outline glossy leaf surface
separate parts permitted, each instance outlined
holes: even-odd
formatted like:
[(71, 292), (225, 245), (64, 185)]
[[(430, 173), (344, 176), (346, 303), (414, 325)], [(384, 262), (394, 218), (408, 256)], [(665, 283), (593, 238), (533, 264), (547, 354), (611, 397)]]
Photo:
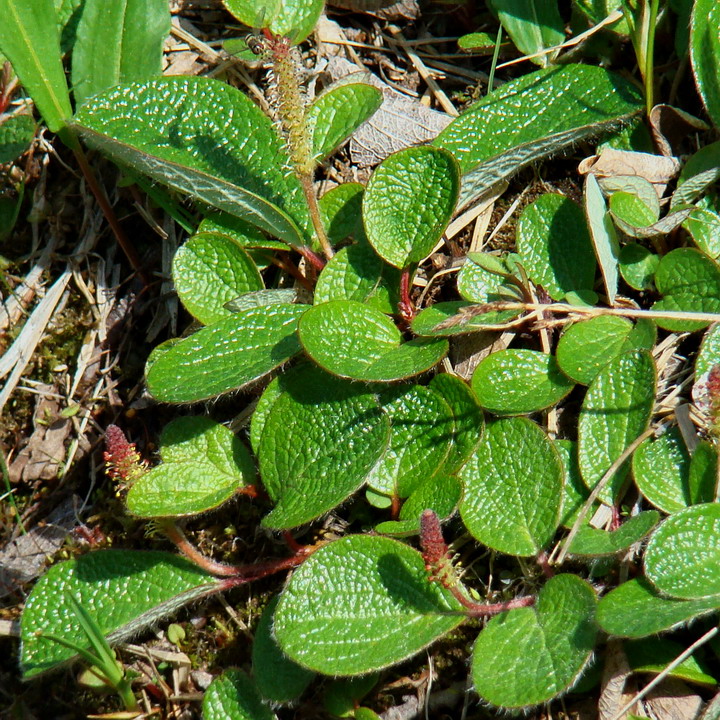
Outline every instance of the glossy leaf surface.
[(695, 0), (693, 7), (690, 36), (690, 55), (696, 83), (705, 108), (716, 126), (720, 128), (720, 71), (718, 67), (718, 59), (720, 55), (720, 35), (718, 31), (720, 24), (720, 6), (713, 0)]
[(596, 629), (594, 617), (597, 602), (594, 591), (588, 583), (573, 575), (563, 574), (551, 578), (543, 588), (534, 607), (518, 608), (494, 617), (480, 634), (474, 648), (472, 673), (475, 689), (483, 699), (495, 705), (507, 708), (517, 708), (540, 704), (549, 700), (573, 684), (590, 658), (595, 645)]
[(626, 549), (646, 536), (659, 521), (661, 515), (656, 511), (646, 511), (626, 520), (619, 528), (613, 531), (606, 531), (587, 526), (582, 527), (573, 540), (569, 548), (569, 552), (574, 555), (593, 556), (611, 555)]
[(68, 618), (73, 616), (67, 593), (71, 593), (90, 614), (111, 643), (131, 637), (191, 602), (217, 591), (219, 582), (190, 562), (171, 553), (122, 550), (100, 550), (75, 559), (56, 564), (36, 583), (26, 603), (21, 622), (21, 663), (25, 677), (31, 677), (73, 658), (75, 651), (37, 635), (38, 631), (60, 636), (82, 646), (86, 645), (87, 639), (79, 624), (68, 624)]
[(277, 35), (289, 36), (294, 43), (300, 43), (312, 32), (319, 18), (324, 6), (323, 0), (222, 0), (225, 6), (229, 12), (248, 27), (267, 28)]
[(538, 426), (525, 418), (502, 419), (488, 424), (479, 445), (459, 475), (465, 486), (465, 493), (460, 505), (460, 511), (464, 524), (474, 537), (487, 546), (504, 553), (522, 556), (535, 555), (549, 543), (557, 528), (562, 494), (563, 472), (560, 459), (550, 440)]
[(214, 679), (208, 688), (203, 698), (202, 709), (204, 720), (272, 720), (275, 716), (267, 706), (263, 705), (261, 697), (255, 684), (245, 673), (237, 669), (231, 669), (226, 671), (220, 676)]
[(193, 402), (211, 397), (245, 385), (263, 376), (299, 352), (301, 348), (296, 336), (297, 323), (307, 306), (278, 304), (268, 307), (253, 308), (236, 314), (209, 326), (165, 349), (148, 365), (147, 380), (149, 391), (159, 400), (167, 402)]
[(406, 545), (388, 538), (365, 536), (348, 536), (319, 549), (295, 571), (280, 600), (275, 619), (275, 635), (284, 652), (301, 665), (329, 675), (359, 675), (397, 663), (415, 654), (439, 637), (456, 627), (465, 619), (461, 607), (449, 592), (435, 583), (429, 583), (422, 555)]

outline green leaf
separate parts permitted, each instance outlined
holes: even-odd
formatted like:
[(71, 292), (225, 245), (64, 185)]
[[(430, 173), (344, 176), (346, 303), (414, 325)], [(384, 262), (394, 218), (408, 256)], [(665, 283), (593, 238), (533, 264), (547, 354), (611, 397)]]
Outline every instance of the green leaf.
[(395, 267), (402, 268), (418, 263), (431, 253), (450, 220), (456, 203), (459, 190), (459, 172), (453, 156), (445, 150), (427, 146), (407, 148), (391, 155), (376, 168), (368, 184), (363, 200), (363, 216), (365, 229), (368, 239), (380, 256)]
[(241, 670), (231, 669), (226, 671), (212, 682), (203, 697), (202, 714), (204, 720), (272, 720), (276, 717), (263, 703), (255, 683)]
[(346, 537), (320, 548), (295, 571), (282, 594), (275, 618), (275, 635), (283, 651), (298, 663), (316, 671), (335, 676), (360, 675), (395, 664), (413, 655), (463, 622), (465, 616), (459, 603), (448, 591), (437, 584), (429, 582), (423, 558), (418, 551), (390, 538), (355, 535)]
[(262, 614), (255, 632), (252, 649), (252, 661), (253, 675), (259, 691), (264, 698), (276, 703), (288, 703), (300, 696), (314, 678), (314, 673), (298, 665), (287, 657), (280, 648), (272, 632), (275, 612), (280, 596), (275, 596), (268, 604)]
[(626, 227), (635, 228), (649, 226), (653, 225), (659, 218), (659, 207), (650, 207), (639, 197), (633, 193), (624, 191), (619, 191), (611, 194), (609, 200), (609, 206), (610, 212), (619, 224), (620, 229), (624, 231)]
[(584, 200), (584, 207), (590, 234), (602, 275), (609, 303), (614, 304), (618, 283), (618, 259), (620, 248), (616, 232), (606, 207), (602, 192), (594, 175), (588, 174), (585, 185)]
[(80, 103), (99, 92), (122, 83), (149, 80), (161, 74), (163, 43), (170, 30), (170, 12), (167, 0), (115, 0), (111, 3), (101, 0), (85, 0), (76, 31), (76, 40), (72, 55), (72, 83), (75, 100)]
[(518, 415), (532, 413), (554, 405), (564, 398), (574, 386), (574, 382), (561, 372), (555, 357), (538, 351), (518, 349), (500, 351), (490, 354), (479, 363), (472, 376), (472, 386), (482, 407), (497, 415)]
[(324, 4), (323, 0), (223, 0), (225, 6), (230, 13), (247, 26), (252, 27), (267, 28), (277, 35), (289, 36), (295, 44), (304, 41), (313, 30), (323, 9)]
[(232, 240), (224, 236), (204, 233), (194, 235), (175, 254), (172, 267), (173, 281), (180, 300), (189, 312), (203, 324), (208, 325), (230, 316), (232, 312), (225, 307), (226, 303), (245, 293), (262, 289), (264, 285), (257, 267), (248, 254)]
[(10, 61), (16, 74), (41, 114), (51, 132), (58, 133), (66, 128), (66, 124), (72, 113), (67, 85), (61, 59), (57, 18), (52, 0), (0, 0), (0, 16), (4, 19), (0, 31), (0, 50)]
[(411, 326), (414, 333), (421, 336), (432, 337), (450, 336), (493, 329), (512, 320), (519, 314), (520, 310), (489, 310), (485, 312), (476, 312), (483, 307), (471, 302), (461, 301), (438, 302), (421, 311), (414, 319)]
[(454, 476), (442, 472), (431, 477), (422, 479), (401, 507), (398, 520), (382, 522), (375, 527), (376, 532), (400, 537), (410, 535), (417, 535), (420, 531), (420, 516), (425, 509), (432, 509), (440, 519), (445, 519), (452, 515), (462, 495), (462, 486), (458, 479)]
[(390, 422), (391, 432), (388, 446), (368, 477), (368, 485), (377, 492), (404, 497), (410, 495), (424, 478), (432, 477), (440, 470), (449, 453), (454, 431), (454, 417), (450, 407), (436, 391), (416, 384), (391, 388), (380, 395), (380, 403)]
[(254, 463), (248, 451), (239, 439), (227, 428), (206, 417), (180, 417), (166, 426), (160, 440), (162, 464), (152, 469), (131, 485), (127, 497), (127, 506), (130, 513), (140, 517), (179, 517), (201, 513), (215, 508), (232, 498), (239, 488), (255, 481)]
[(271, 120), (247, 97), (227, 84), (207, 78), (178, 76), (115, 88), (93, 97), (78, 110), (72, 125), (92, 147), (105, 153), (113, 159), (176, 189), (190, 194), (211, 205), (231, 214), (242, 216), (246, 221), (289, 243), (304, 244), (310, 238), (308, 210), (299, 182), (293, 174), (286, 171), (287, 154)]
[(484, 416), (475, 394), (468, 384), (458, 377), (447, 373), (439, 373), (431, 380), (429, 387), (439, 393), (451, 408), (455, 423), (454, 435), (449, 454), (444, 465), (444, 471), (451, 474), (458, 471), (467, 461), (479, 443), (484, 427)]
[(561, 507), (560, 525), (570, 529), (576, 520), (590, 493), (582, 480), (579, 467), (577, 453), (577, 442), (563, 439), (556, 439), (554, 443), (563, 465), (565, 481), (563, 485), (563, 491)]
[(695, 207), (692, 211), (691, 215), (683, 222), (682, 227), (689, 232), (698, 248), (711, 258), (716, 259), (720, 256), (720, 215), (716, 212), (712, 210), (699, 207)]
[[(561, 44), (565, 40), (564, 23), (560, 15), (556, 0), (488, 0), (488, 5), (496, 12), (503, 27), (521, 54), (532, 55)], [(559, 51), (533, 58), (532, 61), (541, 67), (545, 67), (552, 61)]]
[(272, 405), (265, 421), (258, 449), (259, 465), (264, 486), (276, 506), (263, 521), (263, 526), (277, 529), (293, 528), (314, 519), (334, 508), (360, 487), (386, 448), (389, 432), (389, 422), (381, 410), (374, 395), (365, 386), (342, 381), (310, 365), (285, 379), (282, 393)]
[(544, 703), (570, 687), (577, 679), (590, 658), (595, 645), (596, 631), (594, 616), (597, 603), (594, 590), (588, 583), (574, 575), (564, 574), (551, 578), (540, 592), (535, 607), (518, 608), (494, 617), (478, 637), (473, 653), (472, 674), (476, 692), (486, 701), (503, 708), (519, 708)]
[(720, 598), (713, 598), (698, 600), (683, 600), (661, 597), (645, 578), (637, 578), (622, 584), (603, 597), (599, 603), (596, 619), (601, 628), (609, 634), (624, 637), (638, 638), (656, 634), (680, 625), (696, 617), (720, 608)]
[(720, 55), (720, 36), (717, 31), (720, 26), (720, 6), (713, 0), (696, 0), (693, 7), (690, 32), (690, 54), (693, 71), (700, 96), (709, 115), (716, 127), (720, 127), (720, 71), (718, 67), (718, 59)]
[(545, 433), (535, 424), (525, 418), (511, 418), (489, 423), (476, 450), (459, 475), (465, 486), (465, 493), (460, 505), (461, 517), (469, 532), (482, 543), (496, 550), (513, 555), (526, 556), (536, 555), (551, 541), (557, 528), (562, 494), (563, 468), (557, 452)]
[[(690, 248), (679, 248), (670, 252), (662, 258), (655, 275), (655, 282), (658, 292), (664, 297), (652, 306), (652, 310), (716, 313), (720, 313), (720, 269), (714, 261), (698, 250)], [(709, 323), (701, 321), (658, 319), (657, 324), (664, 329), (677, 332), (688, 332), (706, 327)]]
[(596, 262), (591, 241), (582, 211), (575, 203), (565, 196), (548, 192), (524, 209), (518, 222), (517, 233), (517, 251), (525, 268), (533, 282), (543, 287), (554, 300), (561, 300), (567, 292), (591, 289), (594, 283)]
[[(612, 196), (619, 192), (631, 194), (636, 200), (629, 200), (629, 210), (636, 210), (650, 220), (649, 225), (660, 217), (660, 204), (655, 186), (648, 180), (642, 177), (634, 175), (619, 175), (604, 177), (600, 176), (596, 178), (605, 196)], [(639, 162), (652, 162), (652, 156), (647, 158), (647, 154), (633, 153)], [(620, 212), (625, 208), (622, 196), (620, 202)], [(618, 204), (618, 198), (614, 201)], [(641, 202), (639, 206), (636, 201)], [(618, 157), (623, 158), (623, 154)]]
[(335, 245), (349, 236), (355, 236), (358, 242), (364, 234), (362, 226), (362, 200), (364, 192), (364, 186), (359, 183), (349, 182), (337, 186), (322, 195), (318, 203), (326, 232), (331, 245)]
[(61, 32), (60, 37), (61, 50), (62, 54), (66, 54), (73, 48), (75, 41), (77, 29), (85, 0), (54, 0), (54, 4), (59, 28)]
[(224, 303), (223, 308), (232, 313), (240, 312), (254, 308), (258, 308), (291, 303), (297, 299), (298, 293), (294, 288), (281, 288), (279, 289), (264, 289), (244, 293)]
[[(720, 503), (708, 503), (693, 506), (679, 511), (665, 520), (650, 538), (645, 555), (645, 574), (661, 593), (680, 599), (701, 599), (720, 595)], [(720, 603), (720, 596), (715, 599)]]
[[(633, 351), (621, 354), (604, 366), (589, 387), (581, 409), (578, 426), (578, 443), (579, 464), (585, 484), (592, 489), (624, 451), (648, 426), (655, 397), (656, 369), (650, 353), (646, 351)], [(605, 489), (600, 494), (600, 499), (607, 504), (613, 504), (624, 483), (630, 463), (625, 462), (614, 475)]]
[(165, 402), (193, 402), (212, 397), (243, 386), (265, 375), (299, 352), (301, 348), (296, 336), (297, 322), (308, 306), (279, 304), (266, 307), (253, 308), (236, 314), (200, 330), (195, 334), (176, 343), (148, 363), (147, 376), (148, 389), (156, 399)]
[(68, 593), (74, 595), (97, 623), (110, 642), (115, 643), (133, 636), (187, 604), (218, 591), (220, 583), (191, 562), (170, 553), (121, 550), (101, 550), (76, 559), (56, 564), (36, 583), (26, 603), (21, 622), (21, 663), (25, 677), (29, 678), (73, 658), (72, 650), (42, 638), (37, 632), (57, 635), (83, 646), (88, 643), (81, 626), (67, 623), (72, 614), (68, 601)]
[(628, 519), (616, 530), (608, 532), (588, 526), (582, 526), (569, 547), (569, 554), (594, 557), (615, 554), (626, 549), (646, 536), (660, 520), (660, 514), (656, 511), (646, 511)]
[(363, 303), (381, 312), (392, 313), (396, 311), (399, 282), (399, 274), (397, 270), (383, 262), (364, 237), (358, 242), (338, 251), (322, 270), (315, 289), (314, 300), (316, 305), (333, 300), (350, 300)]
[(473, 105), (445, 129), (433, 143), (451, 151), (459, 161), (463, 178), (463, 186), (459, 205), (463, 206), (501, 180), (508, 177), (530, 163), (535, 162), (589, 137), (618, 128), (642, 111), (644, 106), (640, 94), (629, 82), (603, 69), (587, 65), (568, 64), (560, 67), (543, 69), (504, 84)]
[(633, 475), (637, 486), (642, 495), (654, 506), (666, 513), (672, 513), (690, 505), (689, 471), (690, 457), (678, 428), (673, 428), (662, 436), (653, 440), (648, 439), (641, 444), (633, 455), (632, 462)]
[(435, 339), (416, 339), (403, 343), (400, 331), (386, 315), (363, 304), (355, 301), (334, 300), (314, 307), (307, 311), (300, 324), (300, 339), (307, 354), (319, 365), (335, 375), (368, 382), (389, 382), (411, 377), (427, 370), (436, 364), (448, 353), (447, 341)]
[(660, 262), (660, 257), (638, 243), (630, 242), (621, 248), (618, 259), (620, 273), (625, 281), (634, 289), (640, 291), (650, 290), (653, 285), (654, 276)]
[(353, 717), (357, 720), (356, 711), (363, 697), (367, 695), (378, 682), (379, 673), (372, 673), (358, 677), (342, 678), (326, 681), (325, 691), (323, 695), (323, 708), (333, 716), (342, 717)]
[(221, 235), (250, 251), (254, 249), (262, 249), (287, 251), (287, 244), (276, 240), (269, 239), (262, 231), (238, 217), (220, 212), (214, 212), (204, 217), (197, 229), (197, 234)]
[(677, 188), (671, 199), (671, 209), (693, 202), (713, 184), (720, 178), (720, 141), (703, 146), (691, 156), (682, 168), (677, 184)]
[[(503, 259), (491, 254), (478, 252), (479, 253), (469, 253), (458, 275), (457, 283), (458, 291), (463, 299), (482, 304), (497, 301), (516, 301), (521, 299), (518, 293), (518, 288), (504, 279), (512, 273), (512, 268), (508, 266), (507, 258)], [(500, 317), (513, 317), (517, 315), (517, 311), (502, 311), (494, 314)]]
[(348, 138), (364, 122), (377, 111), (383, 100), (382, 92), (374, 86), (364, 83), (345, 83), (331, 88), (319, 95), (306, 110), (306, 120), (312, 139), (312, 151), (316, 162), (322, 162)]
[(705, 440), (701, 440), (696, 447), (691, 458), (688, 481), (691, 504), (695, 504), (720, 501), (718, 490), (718, 454), (716, 446)]
[(13, 161), (25, 152), (28, 148), (34, 137), (35, 131), (35, 122), (30, 115), (22, 114), (17, 114), (6, 118), (0, 125), (0, 164), (2, 164)]
[[(647, 673), (658, 674), (664, 671), (667, 666), (686, 650), (686, 646), (663, 638), (651, 638), (646, 640), (637, 640), (624, 643), (623, 648), (631, 669), (635, 673)], [(708, 673), (708, 669), (703, 667), (695, 657), (691, 656), (669, 672), (669, 677), (675, 677), (690, 682), (713, 686), (717, 684), (717, 679)]]
[(696, 383), (712, 369), (714, 365), (720, 364), (720, 325), (716, 324), (709, 327), (704, 336), (695, 363), (694, 373)]
[(600, 315), (589, 319), (574, 323), (563, 333), (557, 348), (557, 362), (562, 371), (577, 382), (588, 385), (594, 380), (605, 365), (625, 351), (637, 349), (652, 349), (654, 342), (654, 332), (645, 334), (641, 325), (649, 325), (648, 321), (639, 321), (635, 326), (627, 319), (615, 316)]

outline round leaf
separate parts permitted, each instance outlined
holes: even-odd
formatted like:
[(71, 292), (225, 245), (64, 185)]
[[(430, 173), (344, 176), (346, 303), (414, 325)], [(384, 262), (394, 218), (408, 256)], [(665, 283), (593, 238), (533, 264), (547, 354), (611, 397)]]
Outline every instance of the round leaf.
[(128, 509), (131, 514), (141, 517), (179, 517), (201, 513), (219, 506), (231, 498), (239, 488), (256, 480), (254, 463), (243, 443), (228, 429), (207, 417), (181, 417), (170, 423), (164, 430), (160, 441), (162, 463), (139, 478), (130, 488), (127, 498)]
[(574, 386), (574, 382), (561, 372), (554, 357), (545, 353), (529, 350), (504, 350), (491, 354), (481, 361), (473, 373), (472, 386), (482, 407), (497, 415), (516, 415), (532, 413), (554, 405), (567, 395)]
[(647, 576), (660, 592), (675, 598), (690, 599), (699, 599), (720, 595), (720, 503), (708, 503), (685, 508), (671, 516), (658, 528), (649, 541), (645, 556), (645, 571)]
[(589, 584), (576, 576), (565, 574), (552, 577), (540, 592), (535, 607), (518, 608), (493, 618), (479, 636), (473, 652), (472, 675), (476, 691), (485, 700), (500, 707), (517, 708), (544, 703), (570, 687), (578, 677), (590, 658), (595, 645), (596, 631), (594, 620), (596, 605), (595, 592)]
[(270, 709), (263, 704), (256, 686), (244, 672), (236, 669), (229, 669), (211, 683), (203, 697), (202, 714), (204, 720), (273, 720), (274, 716)]
[(232, 313), (224, 307), (226, 303), (245, 293), (262, 289), (264, 285), (258, 269), (247, 253), (230, 239), (219, 235), (202, 234), (193, 236), (177, 252), (173, 260), (173, 281), (179, 297), (186, 309), (203, 324), (209, 325), (228, 316)]
[(437, 584), (429, 582), (423, 558), (417, 551), (397, 541), (385, 537), (348, 536), (319, 549), (295, 571), (281, 597), (275, 617), (275, 635), (282, 649), (291, 659), (311, 669), (330, 675), (360, 675), (395, 664), (417, 653), (436, 639), (458, 626), (466, 618), (459, 603), (449, 592)]
[(343, 377), (371, 382), (389, 382), (410, 377), (425, 371), (437, 364), (447, 354), (448, 346), (447, 341), (438, 339), (418, 339), (403, 343), (400, 332), (386, 315), (359, 302), (335, 300), (315, 306), (305, 314), (299, 328), (300, 339), (307, 354), (319, 365), (333, 374)]
[(323, 0), (223, 0), (225, 6), (230, 13), (247, 26), (268, 29), (277, 35), (289, 36), (294, 43), (299, 43), (306, 39), (313, 30), (319, 18), (324, 6)]
[(499, 420), (488, 425), (479, 445), (459, 475), (465, 486), (465, 493), (460, 505), (460, 512), (464, 523), (471, 534), (488, 547), (513, 555), (534, 556), (551, 541), (557, 527), (562, 495), (563, 471), (560, 459), (550, 440), (538, 426), (523, 417)]
[(448, 151), (426, 146), (404, 149), (388, 157), (374, 172), (368, 184), (363, 201), (363, 216), (367, 237), (379, 255), (392, 265), (401, 268), (417, 263), (430, 254), (449, 222), (457, 200), (459, 189), (459, 171), (455, 159)]
[(637, 243), (628, 243), (622, 247), (619, 256), (619, 269), (623, 278), (633, 289), (641, 291), (648, 290), (652, 288), (655, 273), (660, 262), (659, 256)]

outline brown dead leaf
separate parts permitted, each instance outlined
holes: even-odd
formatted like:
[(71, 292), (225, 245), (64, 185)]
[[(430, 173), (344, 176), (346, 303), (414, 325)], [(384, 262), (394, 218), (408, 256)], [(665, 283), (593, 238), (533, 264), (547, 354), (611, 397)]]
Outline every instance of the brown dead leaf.
[(631, 672), (627, 658), (623, 650), (622, 641), (618, 640), (610, 640), (607, 645), (603, 670), (600, 698), (598, 702), (598, 713), (599, 720), (608, 720), (614, 717), (620, 709), (631, 699), (633, 687), (629, 693), (626, 689)]
[(418, 0), (329, 0), (328, 5), (350, 11), (363, 13), (390, 21), (409, 20), (416, 20), (420, 14), (420, 10)]
[(351, 140), (349, 148), (353, 163), (362, 168), (374, 166), (394, 152), (415, 145), (431, 141), (451, 122), (452, 117), (444, 113), (433, 110), (391, 88), (372, 74), (342, 58), (336, 57), (330, 59), (326, 70), (334, 81), (353, 73), (362, 73), (357, 79), (383, 90), (384, 100), (378, 111), (356, 131)]
[(649, 117), (650, 127), (654, 142), (663, 155), (669, 157), (679, 153), (681, 143), (687, 139), (690, 133), (700, 130), (708, 130), (708, 125), (698, 118), (678, 108), (665, 104), (660, 104), (653, 107)]
[(659, 720), (694, 720), (699, 717), (703, 704), (702, 698), (697, 694), (684, 682), (675, 678), (666, 678), (660, 685), (648, 693), (645, 702), (653, 717)]
[(578, 172), (582, 175), (592, 173), (599, 177), (634, 176), (643, 178), (653, 184), (659, 199), (663, 195), (668, 182), (680, 172), (680, 164), (677, 158), (636, 152), (617, 150), (613, 148), (605, 148), (600, 155), (594, 155), (582, 160), (578, 167)]

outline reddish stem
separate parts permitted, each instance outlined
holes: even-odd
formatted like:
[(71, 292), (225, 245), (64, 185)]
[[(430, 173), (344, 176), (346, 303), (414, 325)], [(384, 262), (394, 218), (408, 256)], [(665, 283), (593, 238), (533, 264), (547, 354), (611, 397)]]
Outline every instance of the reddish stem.
[(548, 556), (547, 552), (543, 550), (537, 555), (536, 560), (543, 573), (544, 577), (551, 578), (555, 575), (554, 571), (550, 565)]
[(403, 268), (400, 279), (398, 310), (403, 320), (408, 323), (416, 316), (416, 308), (410, 296), (410, 268)]

